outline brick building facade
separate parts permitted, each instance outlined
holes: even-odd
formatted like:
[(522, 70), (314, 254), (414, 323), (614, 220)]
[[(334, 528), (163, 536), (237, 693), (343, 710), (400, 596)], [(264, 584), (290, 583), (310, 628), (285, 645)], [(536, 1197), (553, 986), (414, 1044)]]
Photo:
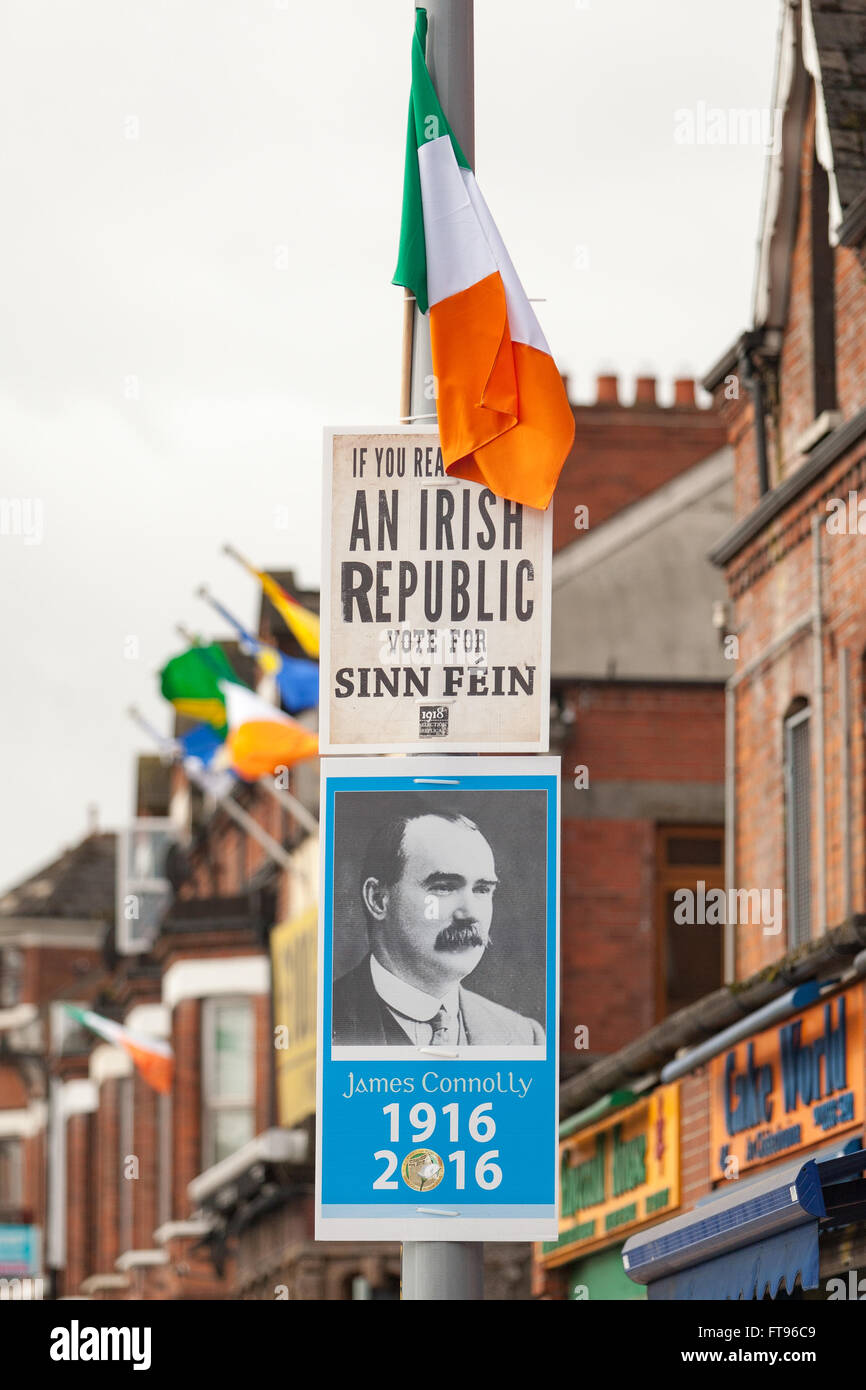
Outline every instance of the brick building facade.
[[(293, 857), (288, 874), (219, 807), (207, 806), (180, 770), (143, 757), (137, 769), (135, 816), (173, 819), (181, 838), (169, 857), (173, 899), (148, 950), (124, 956), (103, 924), (88, 989), (77, 989), (64, 962), (54, 975), (42, 964), (46, 998), (85, 1004), (126, 1026), (170, 1041), (176, 1061), (172, 1095), (159, 1096), (139, 1076), (123, 1049), (70, 1033), (48, 1049), (52, 1091), (49, 1211), (40, 1202), (33, 1218), (46, 1229), (58, 1296), (121, 1299), (397, 1297), (400, 1261), (397, 1245), (320, 1245), (312, 1239), (314, 1117), (283, 1120), (276, 1090), (270, 935), (316, 902), (318, 845), (284, 803), (255, 786), (235, 789), (236, 803)], [(606, 378), (593, 405), (575, 407), (576, 439), (555, 504), (553, 745), (565, 758), (563, 848), (563, 1065), (569, 1072), (616, 1048), (674, 1008), (685, 962), (666, 929), (666, 856), (684, 845), (711, 874), (721, 855), (724, 662), (710, 617), (722, 590), (703, 553), (730, 519), (730, 465), (717, 412), (696, 406), (693, 382), (678, 382), (672, 407), (656, 405), (654, 382), (639, 381), (634, 405), (619, 403), (614, 379)], [(517, 1298), (529, 1293), (529, 1247), (490, 1243), (486, 1252), (487, 1298)], [(292, 655), (300, 654), (278, 615), (263, 604), (257, 632)], [(292, 789), (310, 809), (318, 802), (317, 764), (296, 768)], [(237, 647), (224, 645), (241, 677), (252, 683), (256, 674)], [(225, 1049), (238, 1094), (221, 1095)], [(721, 967), (717, 942), (701, 953), (712, 977)], [(114, 918), (113, 883), (102, 908), (104, 920)], [(588, 786), (574, 782), (579, 764), (591, 770)], [(588, 1028), (588, 1042), (575, 1047), (575, 1028)], [(33, 1168), (45, 1186), (46, 1165), (37, 1155)], [(672, 602), (679, 606), (675, 628), (666, 616)]]
[(51, 1292), (52, 1251), (47, 1236), (47, 1156), (52, 1100), (51, 1057), (58, 1045), (63, 1023), (57, 1008), (57, 996), (86, 997), (105, 978), (104, 947), (114, 911), (115, 835), (96, 831), (0, 898), (0, 1226), (4, 1230), (3, 1274), (40, 1279)]
[(709, 879), (720, 874), (723, 854), (724, 682), (728, 670), (712, 614), (724, 597), (724, 586), (705, 554), (731, 520), (731, 460), (719, 411), (696, 406), (694, 382), (678, 380), (671, 407), (657, 405), (654, 379), (638, 379), (632, 404), (621, 404), (616, 377), (599, 377), (596, 403), (575, 407), (576, 441), (555, 494), (552, 660), (552, 749), (562, 755), (563, 813), (561, 1040), (565, 1075), (621, 1047), (669, 1012), (721, 982), (721, 943), (679, 939), (669, 918), (666, 885), (678, 856)]
[[(726, 843), (723, 920), (725, 984), (563, 1084), (562, 1110), (577, 1133), (603, 1105), (616, 1116), (629, 1101), (675, 1084), (680, 1092), (679, 1199), (659, 1224), (648, 1213), (664, 1194), (650, 1191), (628, 1213), (626, 1255), (633, 1270), (652, 1238), (657, 1263), (674, 1222), (699, 1222), (702, 1211), (746, 1212), (754, 1178), (798, 1185), (797, 1171), (862, 1173), (864, 1083), (863, 976), (866, 971), (866, 743), (863, 735), (866, 562), (858, 508), (866, 467), (866, 140), (863, 123), (862, 39), (866, 33), (866, 5), (785, 2), (776, 101), (784, 112), (782, 149), (771, 159), (756, 282), (754, 322), (704, 379), (727, 430), (734, 461), (734, 521), (709, 548), (728, 585), (721, 629), (731, 658), (725, 713)], [(622, 1226), (606, 1239), (566, 1219), (558, 1248), (538, 1253), (535, 1291), (546, 1297), (634, 1297), (648, 1283), (653, 1297), (687, 1297), (734, 1297), (829, 1297), (830, 1282), (866, 1259), (866, 1213), (854, 1203), (835, 1219), (827, 1187), (827, 1215), (814, 1223), (814, 1253), (799, 1256), (794, 1287), (778, 1280), (771, 1247), (744, 1247), (751, 1276), (710, 1239), (654, 1282), (650, 1257), (639, 1285), (620, 1272), (615, 1286), (600, 1256), (621, 1250)], [(774, 1088), (751, 1112), (741, 1110), (754, 1055)], [(809, 1051), (813, 1069), (791, 1077), (793, 1038)], [(688, 928), (694, 936), (709, 930), (709, 915)]]

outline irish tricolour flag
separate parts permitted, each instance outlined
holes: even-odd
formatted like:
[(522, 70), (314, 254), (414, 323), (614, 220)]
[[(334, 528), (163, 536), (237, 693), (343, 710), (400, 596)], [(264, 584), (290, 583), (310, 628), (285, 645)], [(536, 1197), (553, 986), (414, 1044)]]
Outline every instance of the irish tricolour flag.
[(442, 111), (425, 62), (427, 14), (418, 8), (412, 54), (412, 82), (399, 257), (394, 282), (411, 290), (422, 312), (429, 312), (440, 441), (447, 473), (483, 483), (499, 496), (546, 509), (574, 437), (574, 419), (564, 386), (546, 341), (468, 163)]
[(108, 1042), (125, 1050), (147, 1083), (159, 1092), (166, 1094), (171, 1091), (174, 1068), (174, 1055), (171, 1046), (163, 1040), (134, 1032), (92, 1011), (67, 1004), (65, 1008), (72, 1017)]

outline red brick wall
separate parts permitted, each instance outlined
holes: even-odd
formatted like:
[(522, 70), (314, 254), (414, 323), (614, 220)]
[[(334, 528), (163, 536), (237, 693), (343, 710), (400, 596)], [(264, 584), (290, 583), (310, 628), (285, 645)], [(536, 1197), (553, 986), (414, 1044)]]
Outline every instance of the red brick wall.
[(574, 508), (579, 504), (588, 506), (590, 529), (681, 473), (726, 444), (725, 426), (716, 409), (702, 410), (692, 404), (667, 407), (640, 405), (595, 404), (574, 406), (576, 429), (574, 444), (562, 472), (555, 495), (553, 544), (555, 552), (587, 532), (574, 530)]
[(709, 1075), (707, 1067), (703, 1067), (684, 1077), (680, 1083), (680, 1120), (681, 1210), (691, 1209), (699, 1198), (707, 1194), (711, 1188), (709, 1105)]
[(590, 783), (612, 779), (717, 782), (724, 780), (724, 694), (720, 687), (697, 687), (587, 683), (570, 686), (567, 694), (576, 714), (573, 736), (563, 755), (563, 776), (569, 775), (576, 764), (588, 766)]
[(866, 272), (852, 249), (839, 246), (835, 252), (836, 326), (837, 334), (836, 366), (838, 404), (845, 418), (849, 418), (866, 404), (866, 336), (863, 331), (866, 320)]
[[(738, 522), (755, 508), (760, 500), (760, 493), (754, 421), (755, 417), (753, 400), (741, 377), (736, 376), (737, 397), (723, 403), (723, 415), (728, 431), (728, 440), (735, 453), (736, 465), (734, 473), (734, 519)], [(773, 451), (768, 443), (768, 455)]]
[(173, 1173), (172, 1177), (173, 1219), (183, 1219), (189, 1215), (188, 1183), (202, 1170), (201, 1111), (201, 1001), (194, 999), (183, 999), (174, 1006), (172, 1022), (172, 1043), (176, 1057), (172, 1120)]
[[(739, 887), (784, 890), (786, 863), (783, 723), (796, 697), (806, 698), (811, 708), (812, 794), (812, 920), (814, 936), (842, 921), (845, 914), (842, 693), (840, 651), (848, 647), (850, 676), (848, 694), (851, 724), (851, 843), (854, 911), (866, 911), (866, 817), (864, 813), (866, 762), (861, 714), (866, 698), (860, 661), (866, 645), (866, 543), (863, 536), (827, 533), (827, 498), (866, 497), (866, 445), (862, 442), (836, 463), (728, 564), (726, 572), (733, 603), (732, 629), (740, 636), (739, 668), (758, 657), (789, 626), (809, 616), (813, 603), (813, 544), (809, 525), (815, 516), (820, 524), (826, 757), (824, 787), (820, 788), (815, 717), (816, 679), (812, 634), (809, 628), (739, 684), (736, 697), (736, 879)], [(778, 430), (768, 421), (772, 482), (792, 473), (804, 460), (794, 447), (797, 437), (814, 420), (811, 214), (814, 100), (800, 155), (800, 206), (791, 269), (791, 289), (780, 360)], [(834, 250), (837, 403), (847, 421), (866, 405), (866, 275), (854, 251), (840, 246)], [(721, 387), (716, 394), (735, 454), (735, 490), (737, 519), (749, 513), (758, 501), (753, 428), (748, 398), (725, 404)], [(737, 929), (737, 974), (740, 979), (768, 966), (788, 951), (787, 920), (781, 933), (770, 937), (757, 925)], [(818, 898), (819, 863), (818, 806), (822, 794), (826, 812), (827, 917)]]
[(94, 1249), (94, 1273), (113, 1273), (116, 1259), (120, 1253), (118, 1238), (120, 1165), (119, 1158), (119, 1079), (111, 1078), (101, 1082), (99, 1089), (99, 1109), (95, 1117), (94, 1151), (91, 1159), (95, 1174)]
[[(180, 896), (185, 899), (217, 896), (233, 896), (242, 893), (250, 879), (266, 862), (268, 856), (260, 844), (229, 820), (226, 824), (210, 827), (207, 854), (199, 853), (193, 858), (191, 879), (183, 888)], [(274, 797), (259, 791), (244, 804), (249, 813), (278, 843), (283, 843), (283, 806)]]
[[(795, 442), (814, 419), (812, 269), (810, 231), (814, 102), (800, 159), (800, 207), (792, 257), (788, 319), (783, 332), (779, 370), (778, 407), (774, 410), (768, 381), (767, 441), (771, 487), (802, 464), (804, 457), (795, 447)], [(834, 252), (837, 405), (846, 421), (866, 405), (866, 339), (862, 330), (866, 319), (866, 272), (855, 250), (837, 245)], [(716, 392), (715, 402), (728, 430), (728, 440), (735, 452), (735, 515), (738, 520), (751, 511), (759, 500), (752, 403), (744, 384), (738, 381), (739, 399), (726, 402), (722, 385)]]
[(70, 1115), (67, 1121), (66, 1145), (67, 1149), (66, 1175), (67, 1189), (66, 1214), (67, 1255), (63, 1292), (74, 1295), (79, 1289), (81, 1284), (95, 1269), (93, 1262), (96, 1234), (94, 1220), (91, 1141), (92, 1132), (95, 1127), (95, 1118), (86, 1113)]
[(101, 961), (101, 950), (76, 947), (46, 947), (30, 946), (23, 949), (24, 962), (22, 976), (21, 1002), (44, 1004), (54, 998), (61, 989), (70, 997), (70, 985), (98, 967)]
[(583, 1024), (589, 1029), (588, 1050), (593, 1054), (614, 1052), (655, 1023), (655, 940), (653, 926), (653, 860), (654, 826), (644, 821), (573, 820), (564, 822), (562, 848), (561, 1023), (561, 1052), (574, 1058), (575, 1028)]
[[(819, 854), (817, 811), (820, 786), (814, 716), (812, 722), (812, 871), (814, 935), (840, 922), (845, 912), (842, 700), (840, 649), (849, 648), (849, 705), (851, 718), (853, 910), (866, 910), (864, 843), (864, 745), (860, 714), (865, 700), (860, 659), (866, 647), (866, 553), (862, 535), (828, 535), (825, 496), (846, 498), (863, 470), (857, 468), (866, 451), (862, 444), (829, 470), (777, 523), (748, 547), (729, 567), (729, 581), (736, 595), (734, 626), (740, 633), (740, 664), (758, 656), (786, 627), (811, 614), (814, 548), (809, 527), (814, 514), (821, 522), (826, 766), (824, 793), (827, 823), (827, 920), (823, 923), (817, 893)], [(737, 822), (736, 839), (738, 886), (764, 889), (785, 888), (785, 824), (783, 721), (796, 697), (806, 697), (815, 716), (816, 687), (811, 629), (806, 627), (801, 635), (738, 687), (736, 701)], [(760, 926), (744, 926), (738, 931), (737, 970), (741, 979), (773, 962), (787, 950), (787, 928), (777, 936), (766, 935)], [(854, 490), (866, 497), (862, 481)]]
[(132, 1249), (153, 1249), (153, 1233), (158, 1223), (157, 1214), (159, 1167), (158, 1093), (136, 1072), (133, 1082), (133, 1115), (134, 1133), (133, 1152), (138, 1158), (138, 1178), (129, 1180), (132, 1185)]
[(10, 1065), (0, 1067), (0, 1109), (27, 1109), (29, 1100), (29, 1094), (23, 1077), (17, 1069)]
[[(574, 1057), (574, 1028), (581, 1023), (589, 1028), (589, 1053), (615, 1052), (656, 1022), (655, 847), (656, 821), (633, 815), (617, 819), (576, 817), (568, 811), (585, 792), (565, 788), (563, 821), (561, 901), (562, 940), (561, 1047), (564, 1056)], [(590, 788), (598, 790), (605, 782), (634, 783), (636, 796), (641, 782), (716, 783), (724, 782), (724, 694), (720, 688), (589, 685), (570, 686), (566, 697), (576, 716), (572, 736), (563, 754), (563, 782), (570, 782), (578, 765), (588, 767)]]
[[(55, 997), (61, 990), (65, 992), (66, 998), (70, 997), (70, 984), (83, 979), (101, 965), (102, 955), (99, 949), (89, 950), (78, 948), (44, 948), (39, 951), (39, 1001), (44, 1002)], [(82, 969), (86, 961), (88, 968)]]
[(23, 1139), (23, 1179), (22, 1184), (23, 1214), (26, 1218), (25, 1224), (30, 1223), (44, 1226), (45, 1205), (44, 1132)]
[[(813, 323), (810, 219), (814, 129), (814, 88), (800, 162), (800, 198), (798, 222), (791, 267), (790, 297), (780, 362), (779, 443), (781, 454), (781, 477), (791, 471), (803, 459), (793, 444), (815, 418), (813, 379)], [(771, 484), (781, 480), (776, 471), (771, 470)]]

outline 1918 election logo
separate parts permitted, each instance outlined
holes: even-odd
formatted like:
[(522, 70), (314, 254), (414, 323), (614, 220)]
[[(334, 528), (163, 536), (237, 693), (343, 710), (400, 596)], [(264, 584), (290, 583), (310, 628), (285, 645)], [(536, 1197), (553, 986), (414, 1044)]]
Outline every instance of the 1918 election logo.
[(419, 709), (419, 726), (418, 733), (420, 738), (447, 737), (448, 732), (449, 714), (448, 705), (422, 705)]

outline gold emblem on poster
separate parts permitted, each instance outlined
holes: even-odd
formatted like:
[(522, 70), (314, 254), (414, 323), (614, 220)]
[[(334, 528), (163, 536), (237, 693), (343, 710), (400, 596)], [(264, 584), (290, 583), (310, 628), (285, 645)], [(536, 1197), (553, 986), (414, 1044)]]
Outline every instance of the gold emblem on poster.
[(437, 1186), (442, 1181), (445, 1171), (443, 1159), (431, 1149), (422, 1148), (411, 1151), (403, 1161), (401, 1171), (404, 1182), (413, 1189), (419, 1192), (428, 1192)]

